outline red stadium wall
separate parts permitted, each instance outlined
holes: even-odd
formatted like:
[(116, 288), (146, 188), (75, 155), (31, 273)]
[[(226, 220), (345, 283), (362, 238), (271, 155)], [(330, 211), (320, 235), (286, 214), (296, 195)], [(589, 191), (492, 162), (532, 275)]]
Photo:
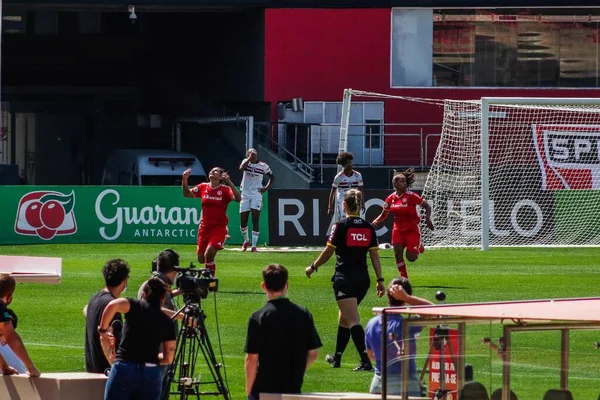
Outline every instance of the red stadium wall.
[[(390, 89), (390, 43), (391, 9), (267, 9), (265, 15), (265, 100), (272, 103), (272, 119), (276, 120), (276, 105), (279, 101), (301, 96), (306, 101), (341, 101), (344, 88), (349, 88), (405, 96), (450, 99), (478, 99), (484, 96), (511, 97), (599, 97), (599, 89), (565, 89), (425, 88)], [(443, 114), (441, 107), (395, 100), (385, 100), (385, 123), (441, 123)], [(407, 145), (405, 140), (400, 143), (397, 138), (386, 138), (384, 160), (387, 165), (418, 164), (418, 152), (406, 151)], [(430, 128), (430, 132), (439, 132), (439, 128)], [(418, 149), (418, 144), (414, 143), (408, 147)], [(434, 153), (429, 152), (429, 163)]]

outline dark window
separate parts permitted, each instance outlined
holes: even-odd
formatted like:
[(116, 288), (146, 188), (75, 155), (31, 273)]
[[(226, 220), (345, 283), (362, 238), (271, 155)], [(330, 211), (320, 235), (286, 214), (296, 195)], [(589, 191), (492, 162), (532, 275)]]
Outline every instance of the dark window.
[(382, 121), (377, 119), (365, 119), (365, 139), (364, 148), (381, 148), (381, 125)]

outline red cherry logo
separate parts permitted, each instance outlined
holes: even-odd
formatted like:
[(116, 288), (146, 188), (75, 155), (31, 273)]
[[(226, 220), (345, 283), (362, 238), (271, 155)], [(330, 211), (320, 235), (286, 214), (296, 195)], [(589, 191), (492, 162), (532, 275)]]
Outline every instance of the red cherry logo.
[(43, 224), (41, 220), (41, 213), (42, 203), (36, 200), (29, 203), (25, 211), (25, 218), (27, 222), (32, 228), (37, 229), (43, 227)]
[(54, 237), (56, 232), (57, 231), (53, 229), (49, 229), (45, 227), (40, 227), (42, 228), (36, 229), (36, 232), (40, 238), (47, 240), (48, 240)]
[[(63, 206), (58, 202), (54, 200), (46, 201), (42, 206), (40, 215), (44, 226), (50, 229), (55, 230), (63, 223), (65, 216), (65, 211)], [(51, 235), (54, 236), (54, 233)]]

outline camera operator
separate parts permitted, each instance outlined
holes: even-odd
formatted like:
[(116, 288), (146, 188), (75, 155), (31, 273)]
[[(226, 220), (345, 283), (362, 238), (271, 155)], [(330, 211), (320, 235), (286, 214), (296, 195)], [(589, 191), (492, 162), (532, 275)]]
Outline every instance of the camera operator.
[[(386, 347), (388, 364), (387, 371), (387, 394), (401, 395), (401, 359), (398, 353), (398, 349), (403, 339), (403, 317), (399, 314), (389, 314), (387, 322), (387, 340)], [(382, 331), (381, 314), (370, 320), (366, 326), (365, 339), (368, 354), (371, 360), (375, 360), (375, 371), (370, 388), (370, 393), (377, 394), (381, 393), (382, 377), (381, 378), (382, 346), (381, 339)], [(395, 278), (390, 282), (387, 293), (389, 306), (420, 305), (434, 305), (430, 301), (412, 295), (412, 287), (407, 278)], [(416, 338), (421, 331), (422, 327), (411, 327), (409, 341), (409, 383), (408, 392), (409, 396), (420, 396), (420, 383), (417, 373), (416, 360)]]
[[(115, 299), (106, 306), (97, 332), (106, 339), (110, 339), (108, 329), (110, 322), (116, 313), (121, 313), (125, 315), (125, 322), (123, 330), (123, 336), (117, 350), (114, 363), (111, 368), (106, 386), (104, 399), (108, 400), (140, 398), (151, 400), (159, 400), (161, 393), (161, 386), (162, 374), (159, 364), (166, 365), (173, 362), (176, 345), (175, 328), (174, 323), (161, 309), (161, 304), (165, 301), (168, 289), (165, 283), (159, 277), (152, 277), (145, 284), (142, 301), (128, 298)], [(159, 353), (164, 355), (159, 361)], [(104, 347), (105, 355), (108, 350)]]
[[(105, 356), (102, 349), (101, 338), (97, 331), (103, 311), (109, 302), (120, 297), (121, 294), (127, 286), (130, 272), (130, 267), (127, 262), (121, 259), (111, 259), (103, 266), (102, 271), (105, 283), (105, 287), (91, 297), (84, 311), (86, 317), (85, 340), (85, 349), (86, 371), (92, 373), (103, 373), (106, 369), (110, 368), (110, 362), (114, 361), (114, 351), (110, 361)], [(122, 321), (122, 316), (116, 313), (112, 321)]]
[[(22, 340), (20, 336), (16, 331), (17, 319), (16, 315), (12, 310), (8, 309), (8, 305), (12, 302), (16, 286), (16, 282), (13, 276), (7, 275), (0, 275), (0, 341), (5, 342), (19, 359), (24, 363), (28, 371), (29, 377), (39, 377), (40, 373), (31, 360)], [(13, 366), (9, 365), (5, 359), (0, 354), (0, 372), (4, 375), (12, 375), (18, 372)]]
[[(178, 253), (171, 249), (165, 249), (159, 253), (157, 257), (153, 262), (152, 266), (153, 266), (152, 276), (157, 277), (167, 284), (168, 288), (166, 299), (162, 307), (173, 312), (170, 313), (164, 309), (165, 313), (171, 317), (175, 314), (176, 308), (173, 297), (181, 293), (176, 289), (172, 289), (177, 273), (176, 269), (179, 265), (179, 257)], [(138, 299), (142, 299), (145, 287), (149, 281), (145, 281), (140, 287), (138, 294)]]

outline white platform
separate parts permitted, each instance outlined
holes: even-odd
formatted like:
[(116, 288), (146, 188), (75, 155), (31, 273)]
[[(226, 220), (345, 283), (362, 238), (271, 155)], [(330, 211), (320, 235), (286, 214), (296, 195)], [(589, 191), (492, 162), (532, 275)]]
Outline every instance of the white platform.
[(43, 373), (39, 378), (30, 378), (25, 375), (0, 376), (0, 400), (12, 400), (16, 399), (29, 400), (103, 400), (105, 387), (107, 378), (104, 374), (76, 373)]

